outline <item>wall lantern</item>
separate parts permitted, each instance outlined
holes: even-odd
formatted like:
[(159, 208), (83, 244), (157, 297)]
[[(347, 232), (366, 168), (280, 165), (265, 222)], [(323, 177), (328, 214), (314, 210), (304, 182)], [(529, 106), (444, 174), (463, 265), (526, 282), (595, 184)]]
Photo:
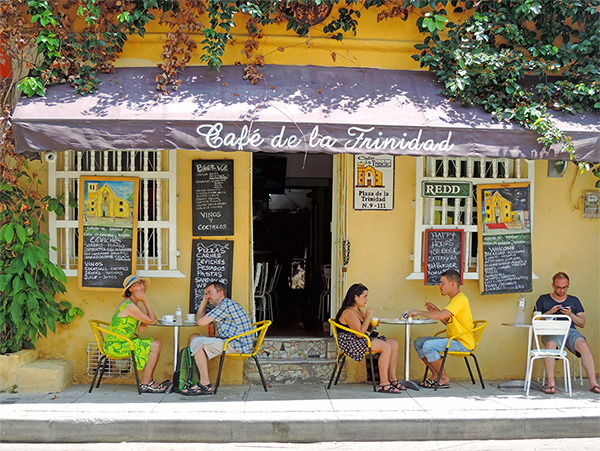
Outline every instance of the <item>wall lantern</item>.
[(548, 166), (547, 177), (562, 177), (565, 173), (567, 169), (569, 161), (565, 160), (548, 160)]

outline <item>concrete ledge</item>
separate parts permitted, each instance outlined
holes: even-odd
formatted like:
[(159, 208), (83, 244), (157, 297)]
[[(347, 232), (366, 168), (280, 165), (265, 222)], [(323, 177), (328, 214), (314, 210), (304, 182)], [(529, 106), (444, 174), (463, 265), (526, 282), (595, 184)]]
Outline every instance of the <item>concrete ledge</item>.
[(17, 391), (25, 393), (57, 393), (62, 391), (73, 383), (74, 373), (74, 362), (70, 360), (60, 359), (39, 359), (21, 367), (17, 372)]
[(474, 419), (418, 419), (410, 420), (386, 419), (374, 421), (354, 420), (343, 420), (336, 418), (300, 419), (288, 418), (276, 420), (250, 418), (250, 414), (246, 419), (239, 418), (232, 420), (198, 420), (193, 418), (165, 419), (128, 419), (92, 421), (88, 418), (40, 420), (36, 419), (20, 420), (4, 420), (0, 442), (52, 443), (83, 443), (98, 442), (113, 443), (125, 441), (138, 442), (171, 442), (184, 443), (201, 442), (218, 443), (243, 442), (378, 441), (467, 440), (485, 440), (571, 438), (598, 437), (599, 417), (589, 418), (574, 417), (564, 418), (554, 424), (550, 418), (526, 419), (522, 418), (488, 419), (481, 421)]
[(34, 361), (37, 359), (38, 355), (37, 351), (33, 350), (22, 350), (15, 353), (0, 355), (0, 391), (12, 390), (13, 386), (19, 384), (17, 383), (18, 377), (18, 372), (21, 367)]

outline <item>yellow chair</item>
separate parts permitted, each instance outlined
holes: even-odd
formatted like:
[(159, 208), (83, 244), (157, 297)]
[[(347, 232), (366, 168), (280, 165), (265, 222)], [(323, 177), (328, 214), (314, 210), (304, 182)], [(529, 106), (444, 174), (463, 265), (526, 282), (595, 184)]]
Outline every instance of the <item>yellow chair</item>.
[[(459, 357), (464, 357), (465, 362), (467, 367), (473, 384), (475, 384), (475, 380), (472, 373), (467, 357), (471, 356), (475, 362), (482, 388), (485, 389), (485, 387), (478, 362), (474, 352), (478, 345), (484, 330), (487, 325), (487, 321), (483, 320), (477, 320), (473, 322), (473, 328), (469, 330), (453, 336), (449, 338), (443, 357), (442, 364), (438, 376), (435, 389), (436, 391), (439, 384), (440, 378), (445, 365), (446, 359), (448, 355)], [(469, 333), (473, 333), (475, 344), (473, 350), (466, 352), (450, 351), (449, 348), (451, 341), (456, 339), (459, 337)], [(446, 330), (442, 330), (433, 335), (436, 337), (440, 336), (446, 332)], [(426, 367), (423, 381), (425, 381), (428, 373), (428, 367)]]
[[(139, 378), (138, 372), (135, 359), (133, 343), (131, 340), (121, 335), (108, 331), (110, 323), (98, 320), (89, 320), (88, 322), (91, 327), (101, 355), (99, 359), (89, 391), (91, 394), (98, 374), (99, 376), (96, 388), (98, 388), (101, 382), (106, 366), (111, 359), (114, 360), (131, 359), (135, 374), (138, 393), (141, 394)], [(106, 334), (116, 336), (124, 341), (128, 342), (131, 350), (131, 355), (126, 357), (109, 355), (104, 351), (104, 335)]]
[[(253, 329), (244, 333), (232, 337), (226, 340), (223, 347), (216, 383), (214, 388), (214, 392), (216, 395), (219, 385), (224, 361), (225, 357), (231, 358), (237, 360), (244, 360), (250, 357), (253, 358), (257, 367), (265, 392), (267, 392), (267, 385), (262, 372), (257, 355), (261, 347), (268, 328), (273, 323), (269, 320), (253, 323)], [(252, 352), (248, 354), (242, 353), (226, 353), (227, 345), (234, 339), (248, 335), (254, 334), (255, 333), (259, 334), (255, 342)]]
[(337, 376), (335, 379), (335, 385), (337, 385), (341, 373), (347, 356), (340, 348), (338, 338), (338, 333), (337, 328), (354, 334), (360, 337), (366, 338), (368, 346), (368, 351), (371, 367), (371, 374), (373, 385), (373, 390), (377, 393), (377, 383), (375, 377), (371, 341), (370, 337), (367, 335), (351, 329), (336, 322), (332, 319), (329, 320), (336, 343), (338, 351), (335, 364), (327, 389), (330, 389), (337, 370)]

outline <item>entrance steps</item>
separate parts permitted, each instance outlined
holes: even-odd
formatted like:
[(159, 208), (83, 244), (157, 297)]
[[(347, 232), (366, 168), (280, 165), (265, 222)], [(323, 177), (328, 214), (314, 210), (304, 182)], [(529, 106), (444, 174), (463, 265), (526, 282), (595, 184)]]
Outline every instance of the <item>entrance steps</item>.
[[(267, 384), (287, 384), (328, 382), (334, 367), (337, 353), (337, 348), (333, 337), (318, 338), (312, 337), (265, 337), (258, 358)], [(244, 382), (251, 384), (261, 384), (260, 377), (254, 361), (246, 358), (244, 365)], [(340, 382), (346, 382), (346, 373), (345, 368), (340, 377)]]

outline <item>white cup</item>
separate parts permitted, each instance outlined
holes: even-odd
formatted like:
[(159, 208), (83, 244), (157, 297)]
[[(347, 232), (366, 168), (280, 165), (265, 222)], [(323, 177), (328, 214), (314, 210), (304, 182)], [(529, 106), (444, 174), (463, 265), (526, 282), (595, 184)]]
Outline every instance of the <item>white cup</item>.
[(175, 320), (175, 316), (173, 315), (164, 315), (162, 318), (163, 321), (167, 323), (173, 323)]
[(534, 311), (533, 314), (533, 316), (541, 315), (543, 313), (540, 311)]
[(189, 314), (187, 314), (186, 317), (187, 322), (195, 322), (195, 314), (191, 313)]

